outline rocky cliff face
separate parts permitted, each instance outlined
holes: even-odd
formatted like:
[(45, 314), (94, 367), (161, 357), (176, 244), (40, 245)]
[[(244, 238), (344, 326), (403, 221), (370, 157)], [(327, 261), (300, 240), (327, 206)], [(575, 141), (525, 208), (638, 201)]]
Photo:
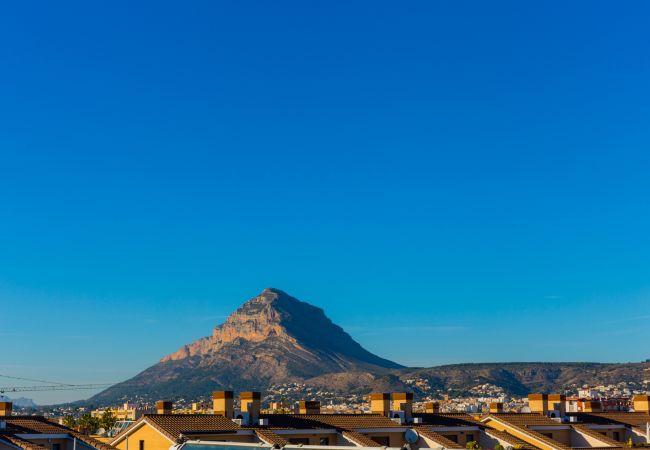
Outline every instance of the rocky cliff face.
[(249, 300), (228, 317), (224, 323), (215, 327), (211, 335), (197, 340), (162, 358), (159, 363), (147, 369), (130, 380), (112, 387), (96, 396), (95, 400), (122, 399), (133, 393), (168, 392), (168, 396), (205, 394), (215, 389), (262, 389), (269, 384), (302, 381), (327, 374), (350, 372), (379, 373), (403, 367), (396, 363), (379, 357), (367, 351), (340, 327), (327, 318), (322, 309), (298, 300), (279, 290), (268, 288), (259, 295)]
[(272, 343), (292, 352), (313, 363), (318, 363), (318, 359), (328, 367), (322, 366), (326, 370), (346, 370), (365, 365), (379, 366), (385, 368), (397, 368), (402, 366), (372, 354), (364, 349), (342, 329), (325, 316), (323, 310), (307, 303), (300, 301), (277, 289), (267, 288), (260, 295), (249, 300), (228, 317), (225, 323), (215, 327), (211, 336), (200, 339), (161, 359), (161, 362), (176, 361), (194, 357), (210, 359), (234, 347), (247, 348), (260, 348), (259, 344)]

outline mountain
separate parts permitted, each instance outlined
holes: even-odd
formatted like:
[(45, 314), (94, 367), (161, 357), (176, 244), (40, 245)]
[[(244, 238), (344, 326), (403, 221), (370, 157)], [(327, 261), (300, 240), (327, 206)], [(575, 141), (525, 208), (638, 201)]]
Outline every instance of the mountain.
[(17, 398), (11, 398), (0, 394), (0, 401), (11, 401), (15, 407), (30, 408), (36, 408), (37, 405), (32, 399), (23, 397)]
[[(298, 300), (279, 290), (269, 288), (242, 305), (208, 336), (197, 340), (164, 357), (156, 364), (127, 381), (115, 385), (89, 399), (85, 403), (102, 406), (140, 398), (149, 400), (185, 398), (189, 399), (207, 395), (214, 390), (266, 390), (270, 385), (297, 382), (331, 391), (362, 394), (371, 391), (414, 391), (418, 397), (438, 392), (465, 393), (472, 387), (488, 383), (500, 387), (508, 394), (523, 395), (533, 392), (559, 392), (570, 386), (617, 384), (622, 381), (636, 383), (641, 389), (650, 377), (650, 363), (607, 364), (599, 363), (504, 363), (458, 364), (427, 368), (407, 368), (368, 352), (340, 327), (327, 318), (322, 309)], [(425, 380), (431, 391), (425, 392), (408, 380)]]
[(154, 395), (175, 398), (182, 396), (197, 396), (216, 389), (262, 389), (270, 384), (301, 381), (326, 374), (360, 372), (377, 374), (403, 367), (398, 364), (375, 355), (366, 350), (341, 328), (328, 319), (322, 309), (296, 299), (277, 289), (267, 288), (259, 295), (246, 302), (227, 318), (225, 322), (214, 329), (212, 335), (195, 341), (164, 357), (158, 363), (123, 383), (117, 384), (91, 398), (90, 402), (111, 402), (140, 395), (148, 397)]

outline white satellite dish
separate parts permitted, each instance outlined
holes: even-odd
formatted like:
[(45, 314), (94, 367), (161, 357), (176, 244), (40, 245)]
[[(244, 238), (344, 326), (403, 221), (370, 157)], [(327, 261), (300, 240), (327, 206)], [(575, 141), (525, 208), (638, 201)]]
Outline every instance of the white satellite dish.
[(417, 443), (420, 437), (418, 432), (416, 430), (412, 429), (408, 429), (405, 433), (405, 438), (406, 442), (410, 444), (413, 444)]

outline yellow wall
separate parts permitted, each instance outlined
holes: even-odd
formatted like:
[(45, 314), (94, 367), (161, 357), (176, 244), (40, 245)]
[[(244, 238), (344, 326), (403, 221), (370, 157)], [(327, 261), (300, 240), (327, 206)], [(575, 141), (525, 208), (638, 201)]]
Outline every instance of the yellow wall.
[[(140, 450), (139, 444), (140, 440), (144, 440), (144, 450), (168, 450), (173, 443), (159, 432), (146, 423), (128, 435), (128, 450)], [(119, 443), (115, 444), (114, 446), (121, 450), (126, 450), (127, 446), (126, 439), (122, 439)]]

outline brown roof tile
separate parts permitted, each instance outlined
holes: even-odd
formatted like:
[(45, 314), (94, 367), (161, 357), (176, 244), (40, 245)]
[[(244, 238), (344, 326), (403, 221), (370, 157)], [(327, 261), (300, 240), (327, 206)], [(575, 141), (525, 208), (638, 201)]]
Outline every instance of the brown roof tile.
[(443, 435), (437, 432), (428, 429), (424, 427), (417, 427), (416, 429), (419, 434), (425, 438), (434, 441), (438, 445), (444, 448), (457, 449), (465, 448), (457, 443), (449, 439)]
[(264, 442), (270, 445), (277, 445), (281, 446), (288, 445), (289, 441), (270, 430), (261, 428), (257, 428), (253, 430), (258, 437), (258, 438)]
[(607, 446), (607, 445), (615, 447), (622, 447), (623, 443), (619, 442), (604, 435), (594, 430), (590, 429), (587, 425), (581, 424), (571, 424), (571, 427), (575, 430), (586, 435), (598, 440)]
[(364, 447), (381, 447), (381, 445), (367, 436), (361, 433), (353, 431), (343, 431), (342, 435), (351, 442), (359, 446)]
[(358, 429), (371, 428), (384, 428), (401, 427), (401, 425), (382, 415), (378, 414), (266, 414), (261, 416), (269, 419), (269, 427), (274, 428), (300, 428), (304, 429), (315, 428), (334, 428), (338, 430), (344, 430), (353, 431)]
[(460, 426), (483, 426), (483, 424), (477, 421), (470, 415), (463, 413), (414, 413), (413, 417), (421, 418), (424, 424), (442, 426), (451, 426), (455, 427)]
[(492, 428), (488, 428), (484, 431), (489, 435), (505, 442), (513, 447), (519, 446), (521, 449), (528, 450), (536, 450), (539, 448), (531, 444), (522, 440), (511, 434), (504, 431), (500, 431)]
[(223, 416), (210, 414), (152, 414), (143, 416), (143, 419), (167, 436), (170, 440), (174, 441), (183, 433), (215, 431), (233, 431), (242, 428), (231, 420)]

